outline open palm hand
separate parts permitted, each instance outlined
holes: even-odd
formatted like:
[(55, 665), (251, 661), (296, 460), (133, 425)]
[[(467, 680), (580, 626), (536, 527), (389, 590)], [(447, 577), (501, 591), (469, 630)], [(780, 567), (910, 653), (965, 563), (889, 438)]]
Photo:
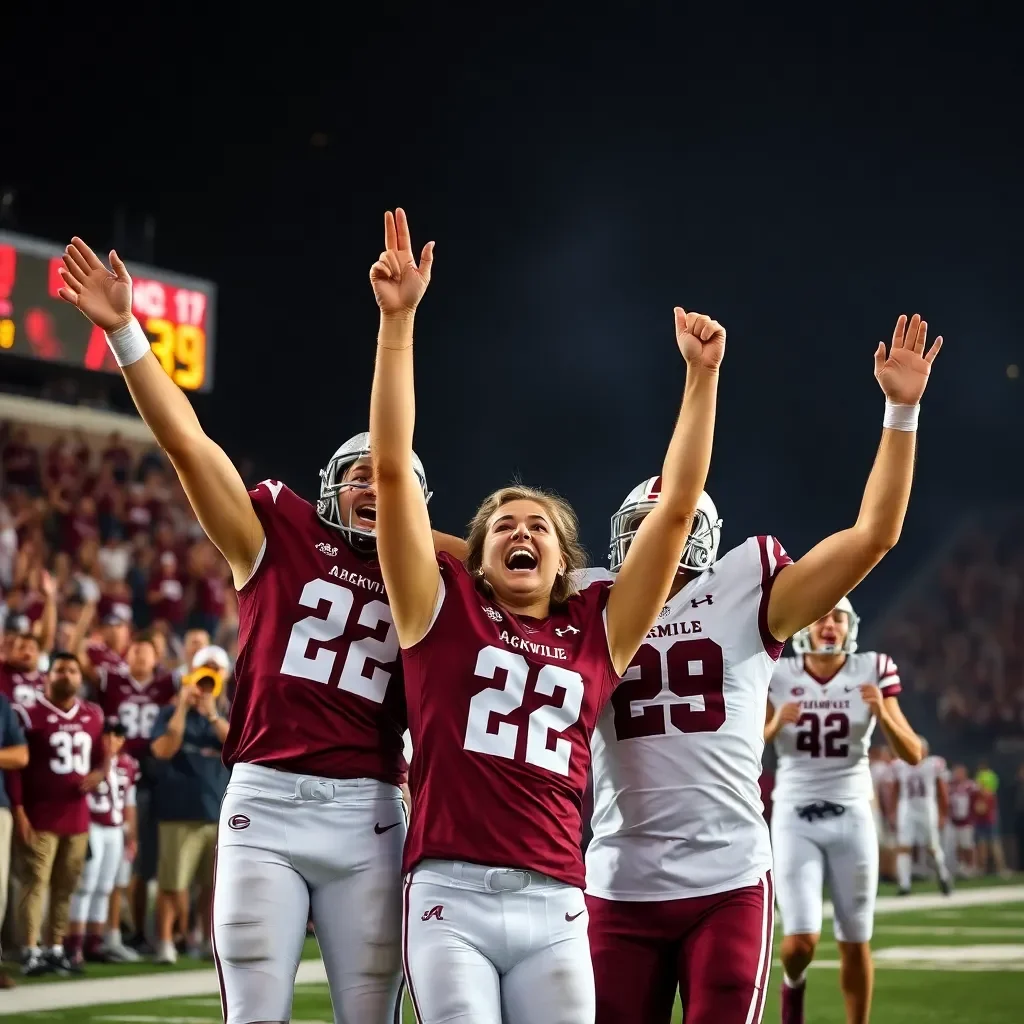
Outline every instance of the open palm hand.
[(887, 399), (894, 404), (915, 405), (919, 403), (927, 385), (932, 365), (942, 346), (943, 340), (941, 336), (936, 338), (930, 349), (926, 350), (928, 324), (915, 313), (908, 322), (906, 315), (901, 315), (897, 320), (888, 354), (884, 342), (880, 342), (874, 356), (874, 374)]
[(58, 269), (64, 284), (58, 291), (58, 297), (77, 307), (90, 321), (108, 334), (130, 323), (132, 315), (132, 281), (124, 264), (113, 249), (109, 254), (112, 271), (107, 269), (88, 245), (77, 235), (66, 248), (62, 258), (64, 265)]

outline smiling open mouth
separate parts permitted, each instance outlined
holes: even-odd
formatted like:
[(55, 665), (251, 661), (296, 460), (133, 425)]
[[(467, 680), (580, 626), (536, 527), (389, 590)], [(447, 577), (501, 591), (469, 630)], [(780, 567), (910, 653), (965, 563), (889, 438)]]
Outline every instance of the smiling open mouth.
[(515, 572), (528, 572), (534, 570), (537, 566), (538, 562), (536, 557), (530, 549), (520, 547), (512, 550), (505, 559), (505, 565), (508, 570)]

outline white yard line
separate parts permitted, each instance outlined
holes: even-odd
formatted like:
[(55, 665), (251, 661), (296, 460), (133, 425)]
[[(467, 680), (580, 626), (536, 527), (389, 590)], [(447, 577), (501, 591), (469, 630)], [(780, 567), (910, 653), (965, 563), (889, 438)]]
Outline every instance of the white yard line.
[[(127, 1003), (176, 997), (219, 995), (219, 982), (216, 969), (200, 969), (171, 972), (59, 982), (22, 987), (5, 992), (0, 1007), (0, 1017), (16, 1013), (94, 1006), (115, 1003)], [(298, 967), (296, 984), (326, 983), (326, 974), (321, 960), (305, 960)]]
[[(216, 971), (211, 969), (193, 970), (75, 981), (67, 981), (23, 987), (7, 991), (0, 1002), (0, 1017), (11, 1014), (181, 997), (219, 995), (219, 983)], [(948, 897), (935, 893), (915, 894), (905, 897), (880, 897), (877, 903), (877, 913), (885, 914), (946, 908), (994, 905), (1024, 901), (1024, 885), (958, 890)], [(299, 965), (296, 984), (324, 983), (327, 975), (320, 960), (306, 960)], [(825, 903), (825, 918), (832, 918), (832, 904)], [(815, 966), (833, 966), (822, 962)]]

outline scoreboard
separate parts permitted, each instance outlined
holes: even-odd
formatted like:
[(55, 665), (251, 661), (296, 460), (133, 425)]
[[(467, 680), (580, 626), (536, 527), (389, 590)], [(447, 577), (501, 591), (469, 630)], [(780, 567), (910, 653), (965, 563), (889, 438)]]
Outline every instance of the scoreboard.
[[(0, 360), (9, 355), (115, 374), (119, 370), (101, 329), (95, 327), (74, 307), (58, 299), (57, 290), (64, 285), (58, 271), (62, 264), (63, 247), (0, 231)], [(153, 351), (170, 377), (185, 391), (208, 391), (212, 389), (216, 287), (210, 282), (162, 271), (129, 261), (127, 265), (133, 281), (133, 313), (149, 337)]]

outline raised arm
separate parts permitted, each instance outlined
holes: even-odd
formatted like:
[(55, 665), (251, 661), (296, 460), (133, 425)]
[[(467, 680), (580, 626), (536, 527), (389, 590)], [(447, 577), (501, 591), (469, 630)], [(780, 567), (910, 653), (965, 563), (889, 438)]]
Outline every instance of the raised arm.
[(870, 474), (855, 525), (823, 540), (795, 563), (778, 572), (768, 605), (768, 626), (773, 636), (782, 641), (828, 612), (857, 585), (898, 541), (909, 501), (913, 475), (919, 403), (928, 382), (932, 364), (943, 343), (940, 336), (926, 353), (927, 325), (916, 313), (908, 325), (906, 316), (899, 316), (888, 355), (882, 342), (875, 353), (875, 376), (887, 399), (881, 443)]
[(376, 542), (379, 559), (401, 647), (410, 648), (425, 635), (433, 615), (440, 579), (425, 497), (413, 467), (412, 452), (415, 412), (413, 361), (413, 327), (416, 308), (429, 283), (434, 243), (424, 245), (418, 267), (412, 252), (408, 221), (402, 208), (385, 214), (385, 250), (371, 269), (370, 278), (380, 310), (380, 324), (370, 407), (370, 433), (377, 494)]
[(190, 402), (168, 376), (151, 350), (147, 337), (132, 314), (132, 282), (124, 264), (113, 250), (109, 255), (113, 272), (107, 270), (89, 246), (76, 236), (65, 252), (60, 273), (65, 285), (58, 291), (59, 297), (77, 307), (90, 321), (104, 330), (137, 409), (173, 465), (202, 527), (230, 564), (236, 587), (246, 582), (262, 546), (265, 536), (241, 477), (223, 450), (204, 433)]
[(726, 333), (720, 324), (704, 315), (691, 313), (675, 308), (676, 341), (686, 362), (686, 379), (682, 404), (662, 468), (660, 497), (639, 528), (609, 594), (607, 612), (609, 647), (614, 668), (623, 674), (667, 599), (708, 473), (714, 434), (719, 367), (724, 354)]

